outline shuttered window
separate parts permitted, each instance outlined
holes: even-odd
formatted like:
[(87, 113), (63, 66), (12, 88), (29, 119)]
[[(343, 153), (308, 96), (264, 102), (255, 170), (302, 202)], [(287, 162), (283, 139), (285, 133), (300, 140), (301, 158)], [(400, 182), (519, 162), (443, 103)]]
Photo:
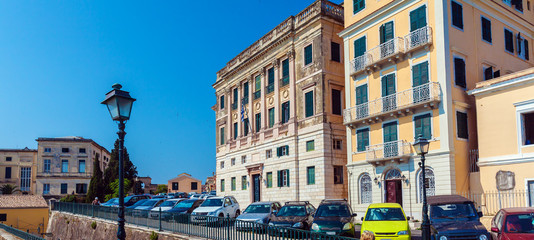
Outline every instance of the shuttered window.
[(307, 152), (315, 150), (314, 140), (309, 140), (311, 141), (307, 141), (306, 144), (306, 150)]
[(364, 36), (354, 41), (354, 58), (356, 58), (363, 55), (366, 51), (366, 37)]
[(274, 108), (270, 108), (268, 111), (269, 128), (272, 128), (274, 125), (274, 117), (275, 111), (274, 113)]
[(235, 140), (237, 138), (238, 134), (238, 123), (235, 123), (233, 124), (234, 128), (234, 136), (233, 136)]
[(223, 192), (225, 191), (225, 180), (223, 179), (220, 180), (220, 186), (221, 184), (220, 189), (220, 191)]
[(289, 146), (287, 145), (279, 147), (277, 149), (277, 157), (286, 156), (284, 155), (289, 155)]
[(282, 104), (281, 113), (281, 120), (282, 124), (284, 124), (288, 122), (289, 118), (290, 109), (289, 108), (289, 101), (286, 102)]
[(397, 122), (391, 122), (383, 125), (383, 136), (384, 142), (390, 142), (397, 141)]
[(457, 132), (458, 138), (468, 139), (468, 126), (467, 113), (460, 112), (456, 112), (457, 122)]
[(395, 74), (392, 73), (382, 77), (382, 97), (384, 97), (395, 93)]
[(466, 68), (464, 60), (460, 58), (454, 58), (455, 83), (456, 85), (461, 87), (466, 88)]
[(336, 115), (341, 115), (342, 110), (341, 99), (341, 91), (336, 89), (332, 89), (332, 113)]
[(353, 0), (353, 13), (355, 14), (359, 12), (365, 8), (365, 0)]
[(311, 63), (312, 63), (313, 59), (312, 44), (309, 45), (304, 48), (304, 53), (305, 65), (307, 65)]
[(424, 5), (410, 12), (410, 31), (414, 31), (427, 25), (426, 18), (426, 5)]
[(289, 187), (290, 185), (290, 174), (288, 169), (284, 170), (279, 170), (278, 173), (278, 187)]
[(225, 129), (226, 128), (222, 127), (220, 129), (220, 141), (219, 139), (220, 145), (224, 145), (225, 143)]
[(272, 172), (268, 172), (267, 175), (267, 188), (272, 188), (272, 183), (273, 181), (272, 176)]
[(357, 130), (356, 134), (357, 136), (357, 151), (360, 152), (365, 151), (367, 146), (369, 146), (369, 128), (365, 128), (367, 129), (363, 129)]
[(236, 189), (236, 177), (232, 177), (231, 180), (231, 191), (235, 191)]
[(505, 50), (511, 53), (514, 53), (513, 34), (514, 33), (506, 29), (504, 29), (505, 41)]
[(461, 29), (463, 29), (463, 9), (462, 5), (454, 1), (451, 1), (451, 5), (452, 13), (451, 11), (452, 19), (452, 25)]
[(261, 113), (257, 113), (256, 115), (255, 113), (255, 126), (256, 132), (259, 132), (261, 129)]
[(305, 93), (305, 117), (309, 117), (314, 115), (314, 92), (312, 91), (310, 91)]
[(244, 118), (243, 125), (243, 135), (246, 136), (248, 135), (250, 128), (249, 124), (249, 120), (247, 117), (245, 120)]
[(242, 190), (246, 190), (247, 188), (247, 176), (242, 176)]
[(336, 62), (340, 62), (340, 44), (333, 42), (331, 42), (331, 60)]
[(359, 104), (367, 103), (368, 101), (367, 88), (367, 84), (366, 84), (356, 87), (356, 105), (361, 105)]
[(392, 21), (384, 24), (380, 27), (380, 42), (381, 44), (386, 42), (394, 38), (394, 24)]
[(307, 183), (308, 185), (312, 185), (315, 184), (315, 167), (313, 166), (309, 167), (307, 167)]
[(220, 109), (224, 109), (225, 107), (225, 96), (223, 95), (221, 96), (220, 97)]
[(412, 69), (413, 87), (416, 87), (425, 84), (429, 82), (428, 66), (428, 62), (424, 62), (413, 66)]
[(289, 60), (287, 59), (283, 61), (282, 62), (282, 75), (281, 86), (285, 86), (285, 85), (289, 84)]
[(491, 21), (488, 19), (484, 17), (481, 17), (481, 23), (482, 39), (490, 43), (492, 42), (491, 25)]
[(415, 137), (416, 139), (421, 134), (424, 138), (429, 139), (431, 138), (431, 115), (429, 114), (423, 114), (425, 115), (421, 115), (414, 117)]

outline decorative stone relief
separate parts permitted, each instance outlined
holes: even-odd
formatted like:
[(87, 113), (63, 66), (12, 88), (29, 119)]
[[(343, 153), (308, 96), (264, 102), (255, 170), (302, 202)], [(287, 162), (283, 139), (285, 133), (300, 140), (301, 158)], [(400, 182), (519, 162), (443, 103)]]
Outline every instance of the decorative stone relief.
[(274, 102), (274, 98), (273, 97), (269, 97), (268, 102), (270, 107), (271, 106), (272, 106)]
[(261, 106), (261, 105), (258, 101), (255, 105), (256, 112), (257, 110), (259, 113)]
[(290, 50), (289, 50), (287, 54), (289, 59), (292, 60), (294, 60), (294, 50), (292, 49)]
[(284, 100), (286, 100), (289, 96), (289, 92), (287, 89), (283, 91), (282, 95)]
[(233, 115), (233, 119), (236, 120), (237, 120), (237, 113), (234, 113)]

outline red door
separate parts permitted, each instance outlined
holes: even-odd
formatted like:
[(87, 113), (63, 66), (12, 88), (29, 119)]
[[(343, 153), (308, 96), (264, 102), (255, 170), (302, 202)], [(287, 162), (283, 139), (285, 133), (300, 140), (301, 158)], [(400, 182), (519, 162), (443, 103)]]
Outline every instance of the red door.
[(386, 202), (389, 203), (398, 203), (402, 205), (402, 197), (401, 184), (401, 180), (387, 180), (386, 183)]

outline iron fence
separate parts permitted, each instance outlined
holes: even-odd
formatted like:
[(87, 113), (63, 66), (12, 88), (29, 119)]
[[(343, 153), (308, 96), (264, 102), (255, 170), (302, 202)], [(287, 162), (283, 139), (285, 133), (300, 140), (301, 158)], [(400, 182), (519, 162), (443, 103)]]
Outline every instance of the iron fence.
[(488, 191), (481, 193), (465, 192), (467, 193), (457, 193), (467, 198), (476, 203), (480, 210), (484, 215), (491, 216), (496, 214), (499, 210), (503, 208), (520, 207), (529, 207), (529, 199), (528, 201), (529, 192), (524, 190), (512, 190), (508, 191)]
[(9, 233), (17, 237), (27, 240), (43, 240), (45, 239), (34, 235), (20, 230), (0, 223), (0, 227)]
[[(230, 240), (253, 239), (267, 240), (274, 239), (278, 240), (293, 239), (349, 240), (353, 240), (354, 238), (347, 237), (286, 227), (277, 226), (253, 221), (243, 221), (228, 217), (221, 217), (206, 215), (199, 215), (183, 214), (167, 212), (144, 210), (125, 209), (125, 217), (126, 223), (154, 229), (160, 231), (166, 231), (211, 239), (222, 240)], [(52, 207), (55, 211), (63, 212), (115, 221), (117, 221), (118, 207), (96, 206), (88, 204), (83, 204), (59, 202), (55, 202)], [(341, 229), (332, 231), (334, 233), (341, 232)]]

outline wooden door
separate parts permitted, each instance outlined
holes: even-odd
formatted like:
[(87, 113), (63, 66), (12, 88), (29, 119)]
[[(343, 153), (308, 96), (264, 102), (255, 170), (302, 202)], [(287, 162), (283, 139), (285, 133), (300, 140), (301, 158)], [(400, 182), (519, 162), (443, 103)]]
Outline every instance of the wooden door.
[(252, 176), (253, 178), (253, 202), (259, 202), (260, 200), (260, 185), (261, 187), (260, 175), (258, 174), (256, 174)]
[(386, 202), (389, 203), (398, 203), (402, 205), (402, 195), (401, 184), (401, 180), (386, 180)]

